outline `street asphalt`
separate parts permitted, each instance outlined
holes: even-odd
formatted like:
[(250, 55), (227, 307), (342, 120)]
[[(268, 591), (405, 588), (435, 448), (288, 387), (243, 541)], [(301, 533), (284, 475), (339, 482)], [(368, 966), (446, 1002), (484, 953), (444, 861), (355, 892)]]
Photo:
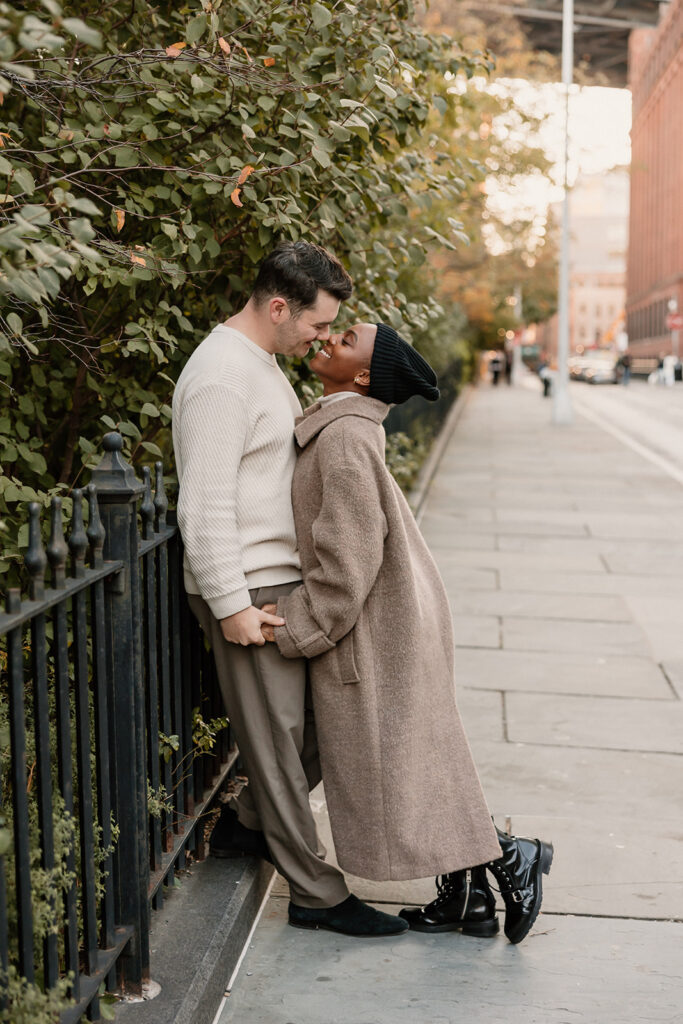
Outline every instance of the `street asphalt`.
[[(307, 932), (288, 927), (286, 885), (278, 879), (248, 946), (242, 967), (217, 1017), (216, 1024), (449, 1024), (472, 1021), (500, 1024), (622, 1024), (683, 1021), (683, 384), (668, 391), (633, 382), (628, 389), (572, 385), (575, 417), (572, 427), (551, 426), (551, 402), (541, 398), (539, 381), (529, 377), (517, 386), (482, 386), (471, 392), (433, 479), (420, 523), (444, 578), (455, 618), (457, 696), (490, 807), (497, 824), (554, 842), (556, 859), (545, 883), (543, 911), (529, 937), (517, 947), (501, 936), (483, 941), (453, 933), (431, 936), (412, 933), (389, 940), (353, 939), (327, 932)], [(388, 909), (433, 899), (433, 879), (381, 884), (351, 878), (351, 891)], [(322, 791), (311, 797), (329, 851), (331, 847)]]

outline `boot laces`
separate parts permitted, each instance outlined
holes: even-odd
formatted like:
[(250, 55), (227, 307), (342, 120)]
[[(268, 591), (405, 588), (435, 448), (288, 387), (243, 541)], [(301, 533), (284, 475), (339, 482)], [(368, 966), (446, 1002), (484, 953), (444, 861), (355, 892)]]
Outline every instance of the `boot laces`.
[(453, 896), (456, 890), (451, 878), (448, 874), (436, 876), (436, 881), (437, 895), (432, 905), (438, 906), (447, 901)]

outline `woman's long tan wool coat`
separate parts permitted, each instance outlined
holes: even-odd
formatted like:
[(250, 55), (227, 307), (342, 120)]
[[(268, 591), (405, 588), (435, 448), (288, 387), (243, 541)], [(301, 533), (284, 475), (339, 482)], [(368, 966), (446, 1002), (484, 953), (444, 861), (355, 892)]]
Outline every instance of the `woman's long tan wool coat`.
[(335, 847), (341, 868), (355, 875), (378, 880), (426, 877), (480, 864), (501, 854), (455, 702), (452, 621), (442, 580), (404, 497), (384, 464), (385, 434), (381, 425), (389, 406), (360, 395), (310, 407), (297, 423), (295, 434), (299, 452), (292, 493), (304, 584), (278, 603), (278, 612), (287, 622), (274, 633), (284, 657), (308, 657), (322, 769)]

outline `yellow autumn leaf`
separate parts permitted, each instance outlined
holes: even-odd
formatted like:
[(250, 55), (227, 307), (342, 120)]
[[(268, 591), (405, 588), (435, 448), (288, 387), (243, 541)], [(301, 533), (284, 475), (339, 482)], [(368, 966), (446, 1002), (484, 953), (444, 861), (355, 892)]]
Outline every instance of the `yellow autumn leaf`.
[(183, 49), (187, 46), (187, 42), (177, 42), (166, 48), (165, 51), (166, 55), (173, 58), (178, 57)]
[(250, 174), (255, 170), (254, 166), (250, 165), (246, 165), (242, 168), (236, 185), (240, 186), (244, 183)]
[(240, 207), (244, 206), (239, 197), (241, 190), (240, 188), (235, 188), (231, 194), (230, 198), (234, 205)]
[(117, 232), (121, 231), (124, 225), (125, 221), (125, 212), (120, 209), (115, 209), (116, 217), (116, 228)]
[(266, 67), (270, 67), (274, 65), (275, 63), (275, 58), (271, 56), (263, 58), (263, 62)]
[(6, 138), (11, 142), (12, 140), (10, 134), (9, 134), (5, 132), (0, 132), (0, 147), (4, 147), (5, 145), (4, 141), (2, 141)]
[(223, 37), (219, 37), (218, 41), (221, 49), (227, 54), (231, 54), (231, 49), (230, 45)]
[(144, 267), (147, 265), (145, 259), (131, 252), (130, 256), (131, 262), (135, 264), (138, 264)]

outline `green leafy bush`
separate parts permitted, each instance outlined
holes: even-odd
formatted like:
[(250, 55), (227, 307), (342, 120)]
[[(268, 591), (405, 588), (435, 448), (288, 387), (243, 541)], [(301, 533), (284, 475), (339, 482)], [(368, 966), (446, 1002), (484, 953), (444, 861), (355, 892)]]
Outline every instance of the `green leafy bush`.
[[(19, 532), (23, 502), (70, 490), (94, 458), (102, 432), (117, 425), (127, 439), (127, 454), (139, 462), (164, 456), (170, 466), (170, 398), (179, 369), (209, 328), (243, 303), (257, 263), (278, 239), (306, 237), (331, 247), (357, 279), (352, 315), (382, 317), (418, 343), (443, 311), (432, 298), (425, 248), (455, 243), (450, 225), (443, 236), (422, 221), (435, 198), (457, 201), (467, 163), (443, 158), (427, 124), (458, 99), (445, 91), (443, 73), (473, 72), (484, 60), (463, 55), (451, 40), (425, 35), (416, 24), (412, 0), (331, 3), (211, 0), (183, 5), (114, 0), (103, 8), (93, 0), (61, 6), (53, 0), (16, 7), (0, 2), (0, 83), (6, 121), (0, 163), (4, 193), (0, 195), (0, 372), (2, 378), (0, 507), (6, 551), (0, 569), (12, 568), (27, 537)], [(306, 381), (306, 371), (295, 365), (287, 369), (295, 383)]]

